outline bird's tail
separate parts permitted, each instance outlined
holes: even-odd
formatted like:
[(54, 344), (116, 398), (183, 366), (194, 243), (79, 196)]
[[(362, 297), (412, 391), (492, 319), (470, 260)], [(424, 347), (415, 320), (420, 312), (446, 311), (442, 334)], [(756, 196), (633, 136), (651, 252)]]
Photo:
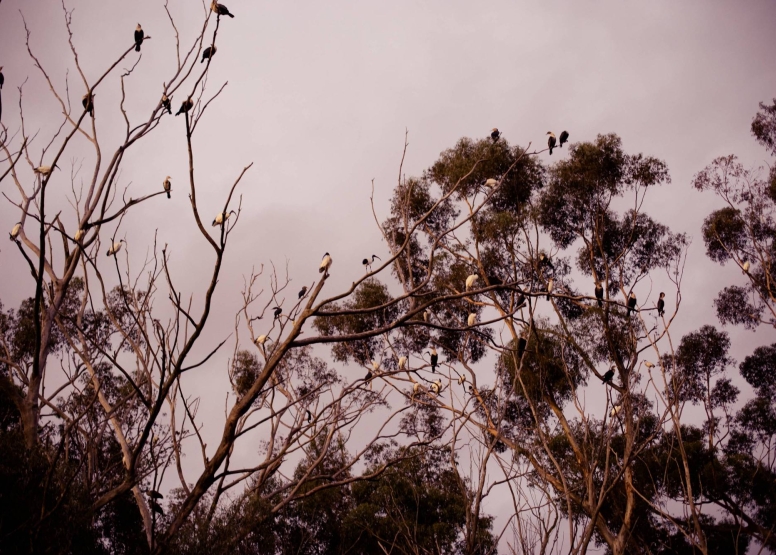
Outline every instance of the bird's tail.
[(136, 44), (135, 49), (136, 52), (140, 52), (140, 44)]
[(170, 192), (165, 193), (167, 194), (167, 198), (170, 199), (171, 197)]
[(600, 300), (598, 300), (598, 307), (601, 308), (603, 307), (603, 302)]
[(225, 14), (227, 15), (231, 18), (234, 18), (234, 15), (230, 13)]

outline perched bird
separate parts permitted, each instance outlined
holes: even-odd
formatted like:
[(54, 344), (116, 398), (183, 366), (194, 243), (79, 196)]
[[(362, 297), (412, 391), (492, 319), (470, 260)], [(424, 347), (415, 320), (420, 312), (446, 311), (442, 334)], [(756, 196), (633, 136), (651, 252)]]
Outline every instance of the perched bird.
[(154, 499), (162, 499), (163, 495), (157, 491), (153, 490), (149, 490), (147, 493), (148, 496)]
[(595, 289), (595, 296), (597, 300), (597, 303), (599, 308), (603, 307), (603, 302), (604, 290), (602, 285), (600, 282), (596, 282)]
[(255, 343), (258, 346), (262, 345), (266, 342), (268, 338), (267, 335), (261, 335), (256, 338)]
[(516, 303), (515, 305), (517, 309), (521, 308), (525, 303), (526, 299), (525, 295), (522, 293), (520, 293), (517, 298)]
[(307, 422), (310, 423), (312, 420), (312, 414), (309, 409), (306, 411)]
[(552, 270), (554, 271), (554, 266), (550, 258), (542, 251), (541, 251), (538, 256), (539, 260), (539, 263), (548, 267)]
[(364, 376), (364, 381), (368, 382), (369, 381), (372, 379), (373, 375), (371, 371), (368, 371), (365, 377)]
[(362, 265), (364, 265), (366, 271), (369, 272), (371, 271), (371, 264), (376, 260), (374, 259), (381, 260), (380, 258), (373, 254), (371, 258), (371, 262), (368, 258), (364, 258), (362, 261)]
[(319, 267), (319, 273), (324, 273), (324, 275), (328, 275), (328, 271), (332, 264), (332, 259), (329, 253), (327, 251), (322, 258), (321, 263)]
[(550, 298), (550, 295), (552, 292), (554, 286), (554, 282), (553, 278), (548, 279), (547, 290), (547, 294), (546, 298), (549, 302)]
[(466, 381), (466, 376), (465, 374), (461, 374), (457, 380), (459, 385), (464, 385)]
[(13, 227), (10, 233), (10, 240), (15, 241), (17, 238), (21, 230), (22, 226), (21, 222), (17, 222)]
[(0, 90), (1, 90), (4, 83), (4, 76), (2, 72), (3, 67), (1, 65), (0, 67)]
[(644, 361), (645, 366), (649, 369), (650, 369), (654, 368), (655, 364), (650, 361)]
[(490, 187), (495, 187), (498, 183), (498, 181), (497, 180), (493, 178), (486, 179), (485, 186)]
[(611, 382), (613, 378), (615, 373), (614, 366), (612, 366), (604, 375), (602, 379), (602, 383), (606, 384)]
[(85, 110), (89, 113), (90, 117), (94, 117), (94, 113), (93, 94), (88, 93), (83, 96), (82, 100), (82, 104)]
[(425, 323), (429, 322), (430, 315), (428, 310), (424, 310), (423, 313), (423, 319)]
[(203, 50), (203, 56), (202, 54), (201, 64), (202, 62), (203, 64), (206, 59), (212, 59), (212, 55), (213, 57), (217, 51), (217, 48), (214, 43), (213, 45), (209, 46)]
[(408, 360), (406, 356), (401, 356), (398, 361), (398, 368), (401, 372), (402, 369), (403, 371), (406, 366)]
[(420, 383), (416, 382), (413, 385), (413, 396), (419, 392), (421, 386)]
[(563, 144), (567, 142), (568, 141), (569, 133), (565, 130), (560, 134), (559, 139), (558, 148), (562, 148)]
[(438, 364), (438, 355), (436, 349), (432, 345), (431, 350), (431, 352), (426, 354), (430, 354), (430, 359), (432, 371), (432, 373), (436, 373), (436, 368)]
[(171, 191), (171, 187), (170, 176), (166, 176), (166, 177), (163, 182), (163, 188), (167, 195), (167, 198), (170, 199), (171, 197), (170, 193)]
[(610, 417), (615, 417), (622, 409), (622, 405), (614, 405), (610, 412)]
[(149, 505), (153, 512), (157, 513), (163, 516), (164, 515), (164, 511), (162, 507), (157, 503), (155, 501), (151, 500), (150, 502), (149, 500)]
[(108, 256), (115, 256), (120, 250), (122, 246), (122, 243), (126, 242), (125, 241), (124, 239), (121, 239), (117, 242), (115, 242), (111, 245), (106, 254)]
[(171, 115), (171, 98), (166, 95), (166, 93), (163, 93), (162, 99), (161, 101), (163, 108), (167, 110), (169, 115)]
[(307, 291), (307, 286), (303, 286), (301, 290), (299, 291), (298, 295), (298, 299), (302, 299), (305, 295)]
[(378, 361), (374, 360), (372, 360), (372, 366), (375, 373), (379, 373), (380, 365), (380, 364)]
[(174, 115), (178, 116), (182, 113), (186, 113), (192, 109), (194, 105), (193, 101), (190, 97), (183, 101), (180, 108), (176, 114)]
[(214, 0), (211, 5), (211, 10), (219, 16), (224, 15), (234, 18), (234, 15), (230, 13), (228, 9), (225, 5), (218, 3)]
[(442, 382), (441, 379), (438, 379), (434, 382), (432, 382), (431, 387), (432, 392), (436, 395), (438, 395), (441, 390), (442, 386)]
[(658, 316), (664, 316), (664, 312), (665, 302), (664, 300), (665, 294), (664, 292), (660, 292), (659, 299), (657, 303)]
[(85, 231), (81, 228), (79, 228), (76, 232), (74, 236), (74, 240), (79, 243), (83, 237), (85, 233)]
[(468, 290), (472, 288), (478, 280), (479, 276), (475, 274), (471, 274), (466, 278), (465, 285), (465, 289)]
[(742, 266), (743, 271), (746, 273), (748, 273), (750, 268), (750, 263), (748, 260), (744, 260), (744, 262)]
[(467, 325), (470, 327), (475, 326), (477, 317), (476, 313), (469, 313), (467, 320)]
[(553, 149), (555, 146), (556, 142), (556, 138), (553, 132), (550, 131), (546, 133), (549, 135), (548, 141), (549, 153), (551, 156), (552, 154)]
[(228, 213), (223, 212), (218, 214), (212, 222), (212, 226), (214, 227), (218, 225), (223, 225), (230, 217), (233, 213), (237, 213), (232, 210)]
[(500, 130), (499, 132), (498, 128), (493, 128), (491, 132), (490, 136), (494, 143), (497, 142), (501, 135)]
[(53, 168), (57, 168), (58, 170), (58, 166), (55, 164), (52, 169), (52, 166), (48, 166), (42, 165), (36, 168), (34, 168), (34, 172), (39, 174), (43, 176), (47, 176), (52, 172)]
[(636, 292), (631, 292), (627, 302), (627, 312), (629, 316), (635, 308), (636, 307), (637, 299), (635, 293)]
[(135, 51), (140, 53), (141, 46), (143, 42), (144, 38), (144, 32), (139, 22), (134, 33)]
[(274, 307), (273, 310), (273, 320), (277, 320), (280, 316), (282, 313), (282, 308), (280, 307)]
[(524, 353), (527, 346), (527, 342), (526, 338), (522, 336), (518, 338), (517, 347), (517, 357), (520, 358), (522, 357)]

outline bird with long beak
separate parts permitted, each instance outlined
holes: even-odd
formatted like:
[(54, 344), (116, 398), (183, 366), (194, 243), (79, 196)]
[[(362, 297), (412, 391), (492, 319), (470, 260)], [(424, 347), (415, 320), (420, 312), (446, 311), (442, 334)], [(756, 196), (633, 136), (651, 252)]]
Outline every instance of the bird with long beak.
[(412, 396), (414, 397), (420, 390), (421, 387), (420, 383), (416, 382), (414, 382), (413, 385), (413, 392)]
[(469, 313), (467, 320), (467, 323), (468, 327), (473, 327), (476, 323), (477, 317), (476, 313)]
[(556, 137), (553, 132), (549, 131), (547, 133), (549, 136), (548, 140), (549, 154), (552, 155), (552, 152), (556, 144)]
[(10, 236), (10, 240), (15, 241), (20, 233), (22, 226), (21, 222), (18, 222), (13, 226), (11, 231), (9, 235)]
[(57, 165), (56, 164), (52, 167), (53, 166), (48, 166), (42, 165), (36, 168), (34, 168), (34, 172), (41, 175), (45, 177), (49, 175), (53, 170), (53, 168), (55, 168), (59, 169)]
[(186, 113), (192, 109), (194, 105), (193, 101), (190, 97), (188, 98), (182, 102), (181, 106), (177, 113), (174, 115), (178, 116), (182, 113)]
[(135, 51), (140, 53), (141, 46), (143, 42), (144, 38), (144, 32), (140, 24), (138, 23), (135, 32), (134, 30)]
[(440, 392), (442, 387), (442, 383), (441, 379), (438, 379), (434, 382), (432, 382), (431, 387), (432, 392), (437, 396)]
[(565, 130), (560, 134), (559, 139), (559, 143), (557, 147), (562, 148), (563, 144), (567, 142), (569, 137), (569, 133)]
[(273, 320), (277, 320), (280, 316), (282, 313), (282, 308), (280, 307), (274, 307), (273, 310)]
[(172, 198), (171, 197), (171, 186), (170, 175), (166, 176), (166, 177), (163, 182), (163, 188), (166, 193), (168, 199)]
[(164, 92), (161, 101), (162, 107), (167, 110), (170, 115), (172, 114), (171, 109), (171, 97), (168, 97)]
[(656, 365), (650, 361), (644, 361), (645, 366), (649, 369), (651, 370)]
[(466, 381), (466, 376), (465, 374), (461, 374), (458, 379), (457, 381), (459, 385), (464, 385)]
[(662, 291), (659, 295), (659, 299), (657, 303), (658, 316), (662, 317), (665, 313), (665, 303), (664, 299), (666, 294)]
[(476, 274), (471, 274), (466, 278), (465, 285), (465, 290), (469, 290), (474, 287), (479, 278), (480, 277)]
[(264, 345), (268, 338), (268, 336), (266, 335), (261, 335), (256, 338), (255, 343), (258, 346)]
[(327, 251), (322, 258), (319, 268), (319, 273), (324, 273), (324, 277), (328, 275), (328, 271), (331, 266), (333, 261), (332, 258)]
[(424, 310), (423, 313), (423, 321), (427, 323), (429, 322), (430, 315), (428, 310)]
[(217, 47), (214, 44), (204, 49), (203, 54), (201, 61), (203, 64), (206, 59), (210, 59), (214, 56), (217, 51)]
[(501, 135), (500, 130), (499, 132), (498, 128), (493, 128), (490, 135), (491, 138), (494, 143), (497, 142)]
[(223, 212), (218, 214), (215, 218), (212, 223), (212, 228), (218, 225), (222, 225), (229, 219), (232, 214), (237, 214), (234, 210), (229, 211), (231, 212), (225, 213)]
[(744, 262), (742, 266), (744, 273), (748, 273), (750, 269), (750, 263), (748, 260), (744, 260)]
[(211, 10), (219, 16), (226, 15), (230, 17), (230, 18), (234, 18), (234, 15), (230, 13), (228, 9), (225, 5), (218, 3), (214, 0), (211, 4)]
[(121, 239), (117, 242), (113, 242), (106, 254), (106, 256), (114, 256), (121, 250), (122, 246), (122, 244), (126, 241), (123, 239)]
[(90, 117), (94, 117), (94, 111), (93, 94), (88, 93), (83, 96), (82, 100), (82, 104), (85, 110), (89, 115)]

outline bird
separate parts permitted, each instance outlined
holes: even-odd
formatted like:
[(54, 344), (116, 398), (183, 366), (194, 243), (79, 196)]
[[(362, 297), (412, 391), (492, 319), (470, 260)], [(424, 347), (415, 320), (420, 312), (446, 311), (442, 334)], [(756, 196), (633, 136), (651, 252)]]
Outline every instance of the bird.
[(213, 221), (212, 224), (213, 227), (224, 224), (230, 217), (234, 212), (233, 210), (228, 213), (223, 212), (218, 214), (217, 215)]
[(80, 242), (83, 237), (85, 233), (84, 229), (80, 228), (75, 232), (74, 239), (76, 242)]
[(636, 307), (637, 299), (635, 293), (636, 292), (631, 292), (628, 299), (627, 304), (627, 312), (629, 316), (635, 308)]
[(52, 169), (52, 166), (46, 166), (42, 165), (36, 168), (34, 168), (34, 172), (39, 174), (43, 176), (47, 176), (51, 173), (53, 168), (57, 168), (58, 170), (58, 166), (55, 164)]
[(371, 271), (371, 264), (376, 260), (374, 259), (381, 260), (380, 258), (373, 254), (371, 258), (371, 262), (368, 258), (364, 258), (362, 261), (362, 265), (364, 265), (366, 271), (369, 272)]
[(319, 273), (324, 273), (324, 275), (328, 275), (328, 271), (332, 264), (332, 258), (327, 251), (322, 258), (321, 263), (319, 267)]
[(94, 113), (93, 94), (88, 93), (83, 96), (82, 100), (82, 104), (85, 110), (89, 113), (90, 117), (94, 117)]
[(664, 302), (665, 293), (661, 292), (659, 296), (659, 299), (657, 303), (658, 316), (663, 316), (664, 314), (665, 300)]
[(650, 369), (654, 368), (655, 364), (650, 361), (644, 361), (645, 366), (649, 369)]
[(399, 371), (404, 369), (406, 365), (408, 360), (406, 356), (401, 356), (398, 361), (398, 367)]
[(746, 273), (748, 273), (750, 268), (750, 263), (748, 260), (744, 260), (744, 262), (742, 266), (743, 271)]
[(470, 328), (476, 324), (476, 320), (477, 316), (476, 313), (469, 313), (467, 320), (467, 324)]
[(282, 312), (282, 308), (277, 306), (273, 308), (273, 320), (277, 320), (280, 316)]
[(423, 313), (423, 321), (427, 323), (428, 322), (429, 322), (430, 315), (428, 310), (424, 310)]
[(256, 338), (255, 343), (258, 346), (262, 345), (266, 342), (268, 338), (267, 335), (261, 335)]
[(217, 51), (217, 47), (214, 44), (204, 49), (201, 61), (202, 64), (207, 59), (212, 59), (212, 55), (213, 57)]
[(490, 187), (495, 187), (498, 183), (498, 181), (497, 180), (493, 178), (486, 179), (485, 186)]
[(567, 142), (568, 140), (569, 134), (566, 130), (562, 131), (559, 137), (559, 143), (557, 147), (562, 148), (563, 144)]
[(432, 373), (435, 373), (438, 362), (438, 355), (436, 349), (432, 345), (430, 355), (430, 359), (432, 371)]
[(141, 46), (143, 42), (144, 38), (144, 32), (139, 22), (134, 33), (135, 51), (140, 53)]
[(1, 65), (0, 67), (0, 90), (1, 90), (4, 83), (4, 76), (2, 72), (3, 67)]
[(194, 103), (190, 97), (183, 101), (180, 108), (176, 114), (174, 115), (178, 116), (182, 113), (186, 113), (193, 108)]
[(219, 16), (223, 15), (227, 15), (232, 18), (234, 18), (234, 15), (230, 13), (228, 9), (225, 5), (218, 3), (214, 0), (211, 5), (211, 10)]
[(596, 282), (595, 289), (595, 296), (597, 300), (598, 306), (599, 308), (603, 307), (603, 300), (604, 290), (602, 285), (600, 282)]
[(170, 194), (171, 190), (171, 186), (170, 177), (169, 175), (164, 179), (163, 184), (163, 188), (166, 193), (168, 199), (172, 198)]
[(549, 301), (550, 299), (550, 295), (552, 291), (554, 286), (554, 282), (553, 278), (549, 278), (547, 286), (547, 295), (546, 299)]
[(465, 374), (461, 374), (457, 380), (459, 385), (464, 385), (466, 381), (466, 376)]
[(375, 373), (379, 373), (380, 365), (380, 364), (378, 361), (374, 360), (372, 360), (372, 366)]
[(465, 285), (466, 290), (468, 290), (472, 288), (478, 280), (479, 278), (480, 277), (476, 274), (471, 274), (466, 278)]
[(552, 155), (553, 148), (555, 147), (556, 142), (556, 138), (553, 132), (549, 131), (547, 133), (549, 136), (548, 140), (549, 154)]
[(614, 405), (610, 412), (610, 417), (615, 417), (622, 409), (622, 405)]
[(542, 251), (541, 251), (538, 256), (540, 264), (548, 266), (550, 269), (554, 271), (554, 266), (550, 258)]
[(9, 235), (10, 235), (10, 240), (15, 241), (16, 241), (17, 238), (21, 230), (22, 226), (21, 222), (17, 222), (13, 227)]
[(312, 414), (308, 408), (306, 411), (307, 422), (310, 423), (312, 420)]
[(151, 507), (152, 511), (159, 514), (164, 515), (164, 511), (162, 507), (159, 504), (152, 500), (153, 501), (149, 501), (149, 506)]
[(115, 256), (120, 250), (122, 246), (122, 245), (125, 241), (124, 239), (121, 239), (117, 242), (113, 242), (106, 254), (106, 256)]
[(413, 385), (413, 396), (419, 392), (421, 386), (420, 383), (416, 382)]
[(497, 142), (501, 135), (500, 130), (499, 132), (498, 128), (493, 128), (491, 132), (490, 136), (494, 143)]
[(149, 490), (147, 493), (148, 496), (154, 499), (162, 499), (163, 495), (157, 491), (155, 490)]
[(163, 108), (167, 110), (169, 115), (171, 115), (171, 98), (166, 95), (166, 93), (163, 93), (162, 99), (161, 101)]
[(527, 345), (527, 341), (526, 338), (522, 336), (518, 338), (517, 347), (517, 357), (520, 358), (522, 357), (525, 351)]
[(604, 375), (602, 379), (602, 383), (606, 384), (611, 382), (614, 376), (615, 372), (613, 365)]
[(436, 395), (438, 395), (440, 391), (442, 386), (442, 382), (441, 379), (438, 379), (434, 382), (432, 382), (431, 387), (432, 392)]
[(303, 286), (301, 290), (299, 291), (298, 296), (299, 299), (302, 299), (306, 293), (308, 288), (306, 287), (308, 286)]

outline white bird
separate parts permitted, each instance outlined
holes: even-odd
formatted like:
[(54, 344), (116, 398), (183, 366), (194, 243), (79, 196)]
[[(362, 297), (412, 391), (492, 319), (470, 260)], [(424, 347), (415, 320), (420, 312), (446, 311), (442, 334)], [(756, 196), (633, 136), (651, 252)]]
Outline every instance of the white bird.
[(171, 198), (170, 191), (171, 193), (171, 187), (170, 176), (166, 176), (165, 180), (163, 182), (163, 188), (167, 195), (167, 199)]
[(428, 310), (424, 310), (423, 314), (423, 318), (424, 322), (428, 322), (429, 320), (429, 314)]
[(398, 368), (399, 370), (403, 370), (407, 364), (407, 360), (408, 360), (406, 356), (401, 356), (398, 361)]
[(469, 313), (467, 321), (467, 325), (470, 327), (475, 326), (477, 317), (476, 313)]
[(413, 385), (413, 395), (417, 393), (420, 389), (420, 383), (416, 382)]
[(465, 285), (466, 289), (467, 290), (471, 289), (475, 284), (479, 278), (479, 276), (475, 274), (470, 274), (466, 279)]
[(234, 212), (233, 210), (227, 213), (219, 213), (215, 218), (212, 223), (213, 227), (224, 224), (230, 217)]
[(654, 368), (655, 365), (650, 361), (645, 361), (644, 363), (646, 367), (650, 369)]
[(122, 239), (117, 242), (112, 243), (111, 247), (108, 250), (106, 254), (108, 256), (114, 256), (119, 252), (122, 247), (122, 243), (126, 242)]
[(262, 345), (266, 342), (268, 338), (267, 335), (261, 335), (256, 338), (255, 343), (257, 346)]
[(21, 230), (22, 226), (21, 222), (17, 222), (13, 227), (10, 233), (10, 239), (14, 241), (15, 241), (19, 234)]
[(610, 412), (610, 417), (615, 417), (622, 409), (622, 405), (614, 405)]
[(498, 181), (496, 179), (490, 178), (486, 180), (485, 185), (485, 186), (489, 187), (493, 187), (497, 185), (498, 183)]
[(459, 385), (463, 385), (466, 381), (466, 376), (465, 374), (461, 374), (457, 380)]
[(747, 260), (745, 260), (743, 264), (742, 268), (745, 273), (748, 273), (750, 268), (750, 262)]
[(432, 392), (436, 395), (438, 395), (440, 391), (442, 386), (442, 382), (441, 379), (438, 379), (434, 382), (432, 382), (431, 387)]
[[(34, 169), (34, 172), (39, 174), (43, 176), (48, 176), (52, 171), (52, 167), (50, 166), (46, 166), (42, 165)], [(55, 164), (54, 167), (58, 167)]]
[(380, 363), (378, 361), (372, 360), (372, 366), (375, 372), (379, 372), (380, 367)]
[(74, 240), (77, 242), (80, 242), (83, 237), (85, 233), (86, 232), (82, 229), (78, 229), (75, 234), (74, 236)]
[(328, 252), (326, 252), (323, 257), (321, 263), (319, 267), (319, 273), (323, 273), (328, 274), (328, 271), (331, 266), (333, 261), (332, 258)]

